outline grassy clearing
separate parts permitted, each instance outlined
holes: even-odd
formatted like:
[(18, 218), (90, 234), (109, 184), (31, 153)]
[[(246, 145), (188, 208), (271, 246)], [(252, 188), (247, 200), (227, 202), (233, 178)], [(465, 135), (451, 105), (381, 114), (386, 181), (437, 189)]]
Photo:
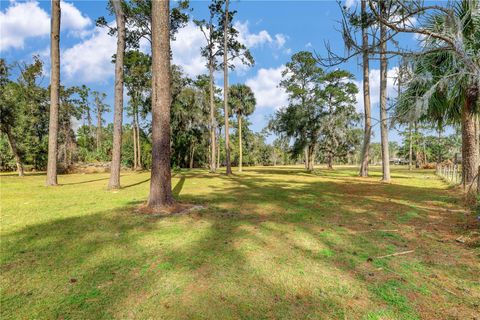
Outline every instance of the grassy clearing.
[[(232, 177), (212, 175), (200, 170), (178, 172), (173, 179), (174, 193), (180, 201), (204, 205), (206, 210), (183, 216), (156, 218), (134, 214), (135, 207), (147, 199), (150, 173), (123, 173), (122, 178), (123, 189), (116, 192), (107, 191), (108, 174), (59, 176), (60, 187), (44, 188), (44, 175), (32, 175), (25, 177), (1, 176), (1, 318), (90, 319), (112, 318), (247, 319), (469, 319), (480, 315), (480, 249), (455, 242), (474, 217), (461, 209), (459, 196), (429, 171), (410, 171), (394, 168), (392, 184), (380, 184), (378, 169), (367, 179), (357, 178), (354, 168), (343, 168), (333, 171), (319, 170), (311, 175), (298, 167), (277, 167), (273, 168), (248, 168)], [(410, 254), (380, 259), (374, 257), (407, 250), (416, 250)]]

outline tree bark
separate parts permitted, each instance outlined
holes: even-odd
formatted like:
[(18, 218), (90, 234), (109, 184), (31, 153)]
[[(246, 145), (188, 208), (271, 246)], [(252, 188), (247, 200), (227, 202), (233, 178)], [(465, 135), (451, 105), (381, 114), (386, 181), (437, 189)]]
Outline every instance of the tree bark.
[[(390, 182), (389, 150), (388, 139), (387, 116), (387, 59), (386, 55), (387, 45), (387, 31), (385, 25), (381, 23), (380, 30), (380, 51), (381, 49), (380, 58), (380, 110), (381, 132), (382, 165), (382, 172), (383, 174), (382, 181), (386, 182)], [(385, 17), (385, 1), (383, 0), (380, 3), (380, 8), (382, 17)]]
[(17, 148), (15, 139), (12, 134), (10, 126), (6, 126), (6, 133), (10, 146), (11, 149), (15, 159), (17, 170), (19, 176), (24, 176), (24, 168)]
[(49, 139), (48, 146), (48, 154), (47, 173), (46, 186), (53, 186), (57, 185), (57, 154), (58, 140), (57, 142), (58, 128), (59, 100), (60, 74), (60, 50), (59, 46), (60, 38), (60, 21), (61, 17), (60, 0), (52, 0), (51, 5), (52, 9), (51, 20), (51, 74), (50, 97)]
[(409, 171), (412, 171), (413, 155), (413, 140), (412, 127), (412, 123), (410, 120), (409, 129)]
[(100, 103), (100, 101), (98, 97), (96, 97), (95, 102), (96, 102), (97, 112), (97, 120), (96, 139), (96, 147), (98, 153), (100, 150), (101, 145), (102, 129), (102, 107)]
[(328, 169), (333, 170), (333, 157), (331, 153), (329, 153), (328, 156), (327, 161), (327, 165)]
[(134, 154), (133, 169), (136, 170), (137, 170), (137, 158), (138, 160), (137, 151), (137, 137), (136, 139), (137, 132), (135, 123), (135, 119), (132, 124), (133, 143), (134, 147)]
[(463, 184), (467, 189), (471, 184), (476, 182), (475, 180), (478, 169), (478, 157), (479, 155), (476, 125), (475, 105), (476, 97), (472, 94), (467, 94), (462, 110), (462, 121), (461, 125), (462, 133), (462, 168)]
[(364, 138), (362, 151), (362, 155), (361, 166), (359, 175), (362, 177), (367, 177), (368, 175), (369, 156), (370, 142), (372, 132), (371, 119), (371, 107), (370, 94), (369, 71), (368, 37), (366, 22), (366, 0), (361, 0), (362, 29), (362, 45), (363, 53), (362, 51), (363, 65), (363, 88), (364, 110), (365, 116)]
[(123, 112), (123, 97), (124, 75), (124, 58), (126, 33), (125, 26), (125, 18), (122, 6), (121, 0), (112, 0), (113, 7), (114, 7), (118, 31), (117, 42), (117, 49), (115, 63), (115, 82), (114, 105), (113, 142), (111, 168), (110, 169), (110, 178), (108, 188), (111, 189), (120, 189), (120, 177), (121, 155)]
[(308, 170), (309, 170), (309, 158), (308, 147), (305, 147), (304, 152), (304, 159), (305, 157), (304, 161), (305, 169)]
[(223, 57), (224, 63), (224, 106), (225, 128), (225, 142), (226, 164), (226, 175), (232, 174), (230, 158), (229, 133), (229, 121), (228, 98), (228, 32), (229, 18), (229, 14), (228, 10), (229, 0), (226, 0), (225, 3), (224, 43), (224, 53)]
[(195, 145), (194, 143), (191, 147), (189, 163), (189, 168), (193, 170), (194, 160)]
[(314, 166), (315, 152), (315, 145), (310, 145), (308, 148), (308, 171), (310, 171), (310, 172), (314, 170)]
[(135, 116), (136, 120), (136, 131), (137, 155), (137, 168), (138, 170), (142, 170), (143, 169), (141, 157), (142, 153), (141, 152), (141, 140), (139, 123), (138, 110), (137, 108), (136, 110)]
[(210, 166), (210, 170), (213, 174), (215, 172), (217, 167), (219, 167), (215, 165), (216, 158), (215, 160), (216, 151), (215, 153), (216, 146), (215, 117), (215, 106), (214, 85), (212, 60), (209, 63), (209, 73), (210, 77), (209, 81), (210, 109), (210, 132), (211, 138), (210, 136), (211, 149)]
[(174, 202), (171, 186), (170, 147), (170, 117), (171, 95), (170, 36), (170, 20), (169, 1), (152, 1), (152, 166), (151, 175), (150, 192), (147, 207), (157, 210), (167, 206), (171, 206)]
[(221, 129), (219, 126), (218, 130), (220, 131), (218, 131), (217, 148), (217, 163), (216, 168), (220, 168), (220, 151), (221, 153), (220, 146)]
[(238, 117), (239, 135), (239, 172), (242, 172), (242, 165), (243, 161), (242, 148), (242, 117), (239, 113)]

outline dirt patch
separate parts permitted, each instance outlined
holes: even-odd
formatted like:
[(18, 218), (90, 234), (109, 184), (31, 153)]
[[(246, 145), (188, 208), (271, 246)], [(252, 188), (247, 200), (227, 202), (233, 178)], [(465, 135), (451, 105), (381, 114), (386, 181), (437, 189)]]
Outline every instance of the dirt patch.
[(180, 203), (175, 203), (170, 206), (165, 206), (157, 208), (150, 208), (145, 204), (141, 204), (134, 212), (144, 215), (159, 217), (167, 217), (171, 216), (187, 214), (198, 211), (204, 209), (204, 207), (199, 205)]

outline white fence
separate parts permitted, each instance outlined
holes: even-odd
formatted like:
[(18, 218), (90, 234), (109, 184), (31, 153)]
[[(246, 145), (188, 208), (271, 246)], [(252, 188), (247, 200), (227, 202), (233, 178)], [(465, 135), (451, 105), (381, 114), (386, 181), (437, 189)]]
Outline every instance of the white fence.
[(445, 165), (441, 164), (436, 166), (436, 174), (448, 182), (454, 184), (460, 184), (462, 181), (462, 171), (459, 165), (451, 164), (447, 164)]

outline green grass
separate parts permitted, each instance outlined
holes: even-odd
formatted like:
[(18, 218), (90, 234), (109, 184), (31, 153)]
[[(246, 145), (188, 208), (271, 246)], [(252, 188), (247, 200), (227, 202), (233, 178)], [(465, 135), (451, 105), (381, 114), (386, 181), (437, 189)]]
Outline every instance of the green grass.
[[(135, 214), (136, 207), (147, 200), (150, 173), (122, 173), (122, 190), (107, 191), (108, 174), (80, 174), (59, 176), (59, 187), (44, 187), (44, 175), (31, 175), (21, 178), (11, 175), (1, 175), (0, 318), (5, 319), (258, 319), (469, 319), (478, 315), (480, 296), (480, 250), (454, 242), (455, 235), (461, 232), (467, 213), (461, 211), (461, 196), (428, 171), (410, 171), (394, 168), (392, 184), (381, 184), (378, 167), (367, 180), (356, 176), (356, 168), (343, 167), (333, 171), (319, 170), (310, 175), (299, 167), (253, 167), (231, 177), (199, 170), (177, 172), (173, 178), (174, 194), (178, 201), (203, 205), (205, 209), (188, 215), (160, 218)], [(379, 259), (375, 257), (408, 250), (416, 250), (410, 254)]]

